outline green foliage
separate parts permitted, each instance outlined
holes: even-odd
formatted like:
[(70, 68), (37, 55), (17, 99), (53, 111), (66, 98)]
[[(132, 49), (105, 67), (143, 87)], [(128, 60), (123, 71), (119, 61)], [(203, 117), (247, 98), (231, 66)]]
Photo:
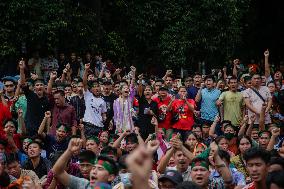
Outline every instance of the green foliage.
[(88, 5), (81, 2), (80, 7), (66, 0), (11, 0), (0, 3), (0, 9), (5, 11), (0, 12), (0, 55), (15, 55), (19, 54), (22, 42), (27, 43), (28, 49), (32, 49), (43, 46), (47, 49), (57, 49), (81, 51), (90, 50), (101, 50), (105, 54), (115, 60), (130, 64), (150, 65), (154, 63), (167, 66), (182, 66), (200, 61), (212, 61), (217, 56), (224, 59), (235, 53), (236, 48), (240, 46), (243, 29), (242, 20), (250, 5), (250, 0), (153, 0), (119, 0), (115, 1), (107, 0), (95, 2), (102, 7), (90, 6), (94, 2), (90, 0), (84, 0)]

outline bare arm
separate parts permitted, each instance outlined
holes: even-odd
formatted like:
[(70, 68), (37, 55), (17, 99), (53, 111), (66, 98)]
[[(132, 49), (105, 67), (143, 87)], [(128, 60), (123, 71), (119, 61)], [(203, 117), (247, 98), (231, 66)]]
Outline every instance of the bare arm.
[(65, 170), (66, 167), (68, 162), (71, 158), (73, 153), (76, 152), (80, 151), (80, 150), (82, 146), (82, 140), (77, 138), (72, 138), (70, 141), (67, 149), (60, 157), (56, 162), (52, 169), (53, 172), (58, 181), (64, 185), (64, 186), (68, 186), (69, 182), (69, 178), (70, 178), (68, 174)]
[(196, 103), (200, 102), (200, 101), (202, 97), (201, 90), (202, 92), (202, 86), (198, 91), (197, 96), (196, 94), (195, 101)]
[(269, 77), (271, 73), (270, 72), (269, 57), (269, 53), (268, 48), (264, 53), (265, 58), (264, 62), (265, 64), (265, 77), (268, 78)]
[(245, 131), (247, 127), (249, 117), (246, 115), (245, 115), (241, 125), (240, 129), (238, 133), (238, 136), (244, 135)]
[(172, 149), (169, 149), (166, 153), (161, 159), (157, 168), (157, 171), (162, 174), (163, 173), (164, 173), (169, 162), (175, 151), (174, 148), (170, 148)]
[(256, 120), (256, 116), (254, 115), (250, 117), (251, 123), (250, 123), (248, 128), (246, 132), (246, 135), (250, 137), (251, 137), (251, 134), (255, 120)]
[(121, 143), (124, 138), (129, 134), (130, 134), (130, 133), (129, 129), (128, 131), (124, 131), (119, 137), (113, 144), (112, 147), (115, 148), (120, 148)]
[(214, 121), (210, 127), (209, 134), (210, 137), (215, 138), (218, 136), (215, 134), (215, 130), (217, 125), (220, 120), (220, 117), (218, 116), (216, 116)]
[(26, 134), (26, 128), (23, 116), (23, 110), (22, 109), (18, 109), (18, 125), (21, 131), (21, 134), (24, 135)]
[(24, 85), (26, 81), (25, 76), (25, 63), (22, 59), (19, 63), (20, 73), (20, 85)]
[(260, 114), (259, 113), (251, 104), (248, 98), (244, 98), (244, 99), (246, 106), (248, 109), (256, 114)]
[(57, 76), (57, 72), (55, 71), (50, 73), (50, 77), (47, 88), (47, 92), (48, 94), (52, 94), (52, 87), (55, 80)]
[(269, 151), (273, 150), (274, 148), (274, 146), (276, 143), (277, 138), (280, 134), (280, 128), (277, 128), (272, 130), (272, 135), (269, 142), (267, 147), (266, 150)]
[(52, 112), (48, 111), (44, 113), (46, 114), (45, 115), (42, 121), (38, 130), (38, 134), (44, 137), (44, 138), (46, 137), (46, 133), (44, 133), (45, 128), (51, 126), (47, 124), (51, 122), (47, 120), (50, 120), (51, 118), (51, 113)]
[(88, 84), (87, 86), (88, 82), (87, 80), (89, 69), (90, 71), (90, 64), (85, 64), (85, 70), (83, 76), (83, 81), (84, 89), (86, 92), (88, 88)]

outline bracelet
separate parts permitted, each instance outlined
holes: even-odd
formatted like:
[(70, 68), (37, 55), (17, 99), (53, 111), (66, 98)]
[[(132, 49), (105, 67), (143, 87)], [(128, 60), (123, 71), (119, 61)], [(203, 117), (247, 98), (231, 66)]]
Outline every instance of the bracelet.
[(215, 165), (216, 168), (222, 168), (227, 166), (224, 164), (218, 164), (220, 165)]

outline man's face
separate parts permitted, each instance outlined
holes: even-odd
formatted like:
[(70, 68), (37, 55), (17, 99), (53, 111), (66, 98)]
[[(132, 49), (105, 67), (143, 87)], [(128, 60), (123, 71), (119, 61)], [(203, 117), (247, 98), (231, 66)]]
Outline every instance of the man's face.
[(167, 97), (168, 93), (167, 91), (163, 90), (159, 90), (158, 94), (159, 94), (160, 97), (164, 99), (165, 98)]
[(99, 96), (101, 92), (101, 86), (100, 88), (99, 84), (94, 84), (91, 89), (91, 92), (94, 94), (92, 95)]
[(63, 126), (59, 127), (56, 131), (56, 137), (58, 141), (60, 141), (64, 140), (67, 136), (68, 133), (67, 132), (65, 126)]
[(136, 148), (138, 145), (139, 144), (129, 141), (128, 141), (126, 145), (126, 150), (127, 152), (131, 152), (136, 149)]
[(209, 134), (210, 126), (208, 125), (203, 125), (202, 128), (202, 132), (204, 136), (209, 136)]
[(257, 87), (261, 85), (261, 77), (258, 75), (254, 75), (252, 78), (252, 86)]
[(208, 185), (210, 172), (204, 167), (200, 166), (196, 166), (192, 168), (191, 173), (191, 177), (193, 182), (199, 186), (203, 188), (204, 187)]
[(259, 145), (265, 149), (267, 146), (270, 140), (270, 137), (268, 133), (262, 133), (260, 137), (259, 138)]
[(76, 54), (75, 53), (71, 53), (71, 60), (74, 61), (76, 60)]
[(162, 82), (155, 82), (154, 86), (155, 92), (158, 92), (160, 87), (162, 86)]
[(246, 81), (245, 84), (245, 88), (247, 89), (251, 87), (252, 85), (252, 81), (250, 80), (248, 81)]
[(192, 130), (192, 132), (196, 134), (198, 138), (200, 138), (201, 140), (202, 136), (202, 132), (200, 127), (194, 127)]
[(96, 164), (92, 169), (90, 173), (90, 184), (93, 185), (96, 183), (101, 182), (106, 183), (110, 182), (114, 179), (114, 175), (110, 175), (108, 171), (106, 170), (105, 169), (102, 165)]
[(65, 54), (64, 53), (60, 53), (59, 58), (60, 60), (64, 60), (65, 58)]
[(91, 163), (80, 163), (79, 166), (80, 171), (82, 175), (85, 179), (89, 179), (91, 170), (92, 170), (93, 166)]
[(159, 184), (159, 189), (175, 189), (176, 188), (176, 184), (175, 184), (169, 180), (167, 179), (160, 181)]
[(7, 93), (11, 93), (14, 92), (15, 88), (15, 86), (13, 82), (11, 81), (5, 81), (4, 84), (4, 89)]
[(201, 75), (195, 75), (193, 79), (195, 85), (200, 85), (202, 80), (202, 79)]
[(238, 84), (236, 79), (230, 79), (229, 82), (229, 87), (231, 91), (236, 91), (237, 89)]
[(251, 134), (251, 138), (255, 140), (256, 141), (258, 141), (259, 137), (258, 135), (259, 131), (255, 129), (253, 130), (252, 130)]
[(178, 93), (181, 98), (186, 98), (187, 94), (187, 90), (186, 89), (182, 87), (183, 88), (180, 88)]
[(110, 93), (112, 89), (112, 85), (103, 85), (103, 92), (107, 94), (109, 94)]
[(97, 143), (93, 140), (87, 140), (86, 145), (86, 150), (89, 150), (95, 153), (96, 154), (98, 154), (98, 147)]
[(213, 87), (214, 83), (212, 79), (210, 78), (209, 78), (205, 80), (205, 84), (208, 89), (209, 87), (209, 89)]
[(120, 85), (119, 84), (115, 84), (114, 88), (114, 92), (118, 95), (120, 94)]
[(175, 156), (174, 154), (175, 160), (175, 162), (177, 166), (178, 171), (179, 170), (187, 170), (189, 165), (189, 159), (184, 155), (182, 151), (176, 151)]
[(77, 85), (77, 92), (78, 94), (82, 94), (83, 92), (84, 87), (82, 82), (79, 82)]
[(40, 156), (41, 150), (38, 144), (34, 143), (33, 143), (29, 145), (28, 150), (28, 154), (29, 158), (35, 158)]
[(185, 87), (189, 88), (189, 87), (193, 85), (193, 79), (190, 77), (188, 77), (185, 81)]
[(15, 178), (19, 178), (21, 174), (21, 168), (19, 162), (15, 161), (7, 165), (7, 168), (8, 174), (14, 176)]
[(254, 158), (247, 161), (247, 169), (250, 176), (253, 182), (259, 182), (266, 178), (267, 170), (268, 172), (268, 167), (266, 163), (260, 158)]
[(171, 77), (166, 77), (165, 84), (166, 86), (171, 87), (173, 83), (173, 81)]
[(269, 83), (267, 87), (269, 88), (270, 93), (272, 93), (272, 94), (276, 91), (276, 87), (274, 83)]
[(121, 92), (122, 96), (127, 97), (129, 96), (130, 90), (129, 92), (129, 87), (126, 85), (124, 85), (121, 90)]
[(44, 89), (44, 84), (40, 82), (36, 82), (38, 83), (35, 83), (34, 89), (36, 94), (41, 95), (43, 95), (44, 91), (45, 87)]
[(57, 93), (55, 94), (54, 95), (54, 101), (56, 106), (58, 107), (62, 107), (65, 103), (65, 97), (63, 96), (60, 95), (62, 94)]
[(277, 71), (274, 75), (274, 80), (280, 80), (282, 77), (282, 73), (279, 71)]
[(102, 132), (99, 139), (100, 139), (100, 142), (107, 144), (109, 139), (109, 136), (107, 132)]
[(94, 74), (89, 74), (87, 80), (90, 81), (94, 81), (95, 79), (95, 78)]
[(65, 96), (71, 96), (72, 92), (72, 90), (71, 86), (67, 86), (69, 87), (65, 87), (64, 92), (65, 92)]

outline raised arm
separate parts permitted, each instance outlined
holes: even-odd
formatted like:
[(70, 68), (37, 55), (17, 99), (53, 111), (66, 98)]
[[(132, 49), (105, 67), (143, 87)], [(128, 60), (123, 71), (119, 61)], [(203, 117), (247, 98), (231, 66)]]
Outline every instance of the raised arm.
[(259, 127), (260, 131), (264, 131), (265, 129), (265, 115), (267, 107), (267, 103), (263, 103), (262, 106), (259, 118)]
[(256, 119), (256, 115), (254, 113), (250, 118), (251, 124), (250, 122), (248, 129), (247, 127), (246, 135), (250, 137), (251, 137), (251, 133), (254, 125), (254, 123)]
[(56, 81), (57, 76), (57, 72), (55, 71), (54, 71), (50, 73), (50, 77), (47, 88), (47, 92), (48, 94), (52, 94), (52, 87), (54, 83), (55, 79)]
[(133, 66), (130, 67), (132, 73), (131, 84), (132, 88), (133, 87), (135, 86), (136, 76), (136, 68)]
[(172, 73), (172, 70), (167, 70), (163, 78), (161, 78), (165, 81), (167, 77), (168, 75), (169, 77)]
[(44, 138), (46, 137), (46, 133), (44, 131), (47, 126), (48, 128), (51, 126), (47, 124), (49, 123), (50, 125), (50, 121), (49, 121), (51, 118), (51, 113), (52, 112), (48, 111), (44, 113), (46, 114), (45, 115), (42, 121), (38, 130), (38, 134), (44, 137)]
[(83, 76), (83, 80), (84, 90), (87, 91), (88, 87), (88, 80), (87, 82), (88, 73), (90, 69), (90, 63), (86, 64), (85, 65), (85, 70)]
[(203, 88), (202, 86), (198, 91), (196, 97), (195, 96), (195, 101), (196, 103), (200, 102), (200, 101), (202, 97), (202, 93), (201, 92)]
[(24, 85), (26, 81), (25, 74), (25, 64), (24, 60), (22, 60), (19, 62), (20, 76), (20, 84), (23, 85)]
[(277, 128), (272, 130), (272, 135), (269, 142), (267, 147), (266, 150), (269, 151), (273, 150), (274, 148), (275, 143), (276, 145), (277, 139), (277, 138), (280, 134), (280, 128)]
[(130, 134), (130, 130), (127, 130), (123, 132), (119, 137), (113, 144), (112, 147), (116, 148), (120, 148), (121, 143), (124, 138), (128, 135)]
[(73, 154), (80, 151), (83, 142), (82, 139), (76, 138), (72, 138), (70, 141), (67, 149), (60, 157), (56, 162), (52, 169), (53, 172), (58, 181), (65, 186), (68, 186), (69, 184), (69, 178), (70, 178), (68, 174), (65, 170), (66, 167), (68, 162), (71, 158)]
[(246, 130), (249, 118), (248, 115), (245, 115), (243, 121), (242, 121), (240, 129), (238, 133), (238, 136), (244, 135)]
[(269, 53), (268, 49), (264, 52), (264, 56), (265, 60), (264, 58), (265, 68), (265, 77), (268, 78), (269, 77), (271, 73), (270, 72), (269, 57)]
[(19, 130), (20, 130), (22, 135), (25, 135), (26, 133), (26, 128), (24, 119), (23, 114), (23, 110), (19, 108), (17, 111), (18, 115), (18, 122)]
[(239, 59), (236, 59), (232, 62), (234, 63), (233, 70), (233, 74), (236, 78), (238, 75), (238, 71), (237, 66), (239, 63), (240, 62)]
[(216, 127), (220, 120), (220, 117), (217, 115), (215, 118), (215, 119), (212, 124), (209, 131), (209, 136), (213, 138), (216, 138), (217, 136), (215, 133), (215, 131)]
[(174, 154), (175, 153), (175, 149), (174, 148), (170, 148), (172, 149), (169, 149), (166, 153), (161, 159), (158, 165), (157, 170), (160, 174), (164, 173), (169, 162), (171, 158)]

